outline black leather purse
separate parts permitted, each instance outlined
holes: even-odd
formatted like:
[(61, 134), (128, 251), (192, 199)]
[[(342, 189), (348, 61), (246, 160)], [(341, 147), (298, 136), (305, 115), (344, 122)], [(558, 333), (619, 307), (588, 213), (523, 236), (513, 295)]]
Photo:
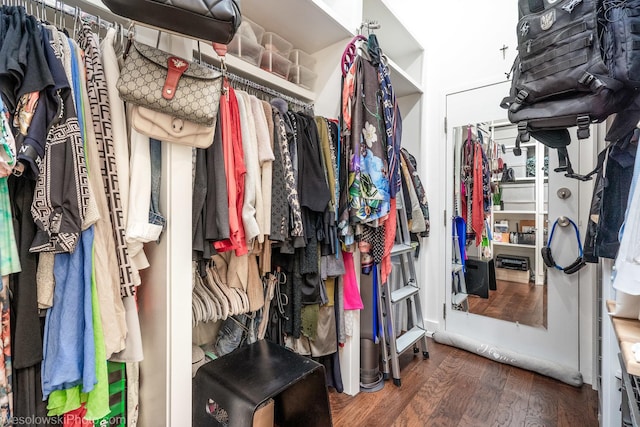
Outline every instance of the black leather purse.
[(218, 43), (227, 44), (232, 40), (241, 22), (240, 0), (103, 0), (104, 4), (114, 13), (138, 22), (200, 39)]

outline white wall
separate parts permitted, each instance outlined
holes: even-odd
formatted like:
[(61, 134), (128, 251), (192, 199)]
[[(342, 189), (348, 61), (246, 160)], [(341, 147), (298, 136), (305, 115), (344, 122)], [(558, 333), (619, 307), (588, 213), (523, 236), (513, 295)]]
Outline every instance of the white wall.
[[(424, 72), (425, 101), (423, 113), (426, 127), (420, 153), (420, 175), (426, 186), (431, 218), (431, 233), (423, 248), (421, 276), (424, 289), (424, 312), (428, 329), (433, 331), (439, 328), (442, 320), (445, 289), (449, 273), (445, 271), (447, 253), (443, 250), (447, 236), (444, 225), (446, 197), (440, 184), (446, 175), (444, 118), (446, 109), (446, 94), (505, 80), (517, 53), (516, 26), (518, 18), (517, 3), (512, 0), (451, 0), (444, 2), (427, 2), (416, 0), (395, 0), (392, 5), (408, 28), (425, 47), (426, 53)], [(580, 358), (581, 370), (586, 382), (591, 383), (594, 371), (593, 302), (593, 281), (586, 284), (580, 303)], [(502, 46), (507, 46), (504, 56)], [(584, 170), (590, 170), (587, 165), (583, 165)], [(427, 13), (416, 13), (426, 9)]]
[[(417, 38), (425, 47), (424, 81), (425, 95), (424, 111), (425, 129), (420, 155), (420, 175), (425, 184), (429, 201), (431, 232), (423, 247), (424, 253), (421, 257), (425, 298), (425, 316), (430, 330), (437, 329), (442, 315), (447, 275), (443, 268), (446, 264), (445, 243), (444, 212), (446, 205), (446, 194), (440, 190), (445, 187), (436, 183), (442, 183), (446, 168), (444, 145), (447, 141), (444, 130), (445, 104), (445, 94), (503, 80), (510, 69), (516, 52), (515, 27), (517, 20), (517, 8), (512, 0), (494, 0), (490, 2), (473, 0), (450, 0), (446, 2), (429, 2), (428, 14), (415, 13), (426, 8), (423, 1), (417, 0), (395, 0), (394, 5), (398, 14)], [(500, 47), (508, 45), (504, 60)]]

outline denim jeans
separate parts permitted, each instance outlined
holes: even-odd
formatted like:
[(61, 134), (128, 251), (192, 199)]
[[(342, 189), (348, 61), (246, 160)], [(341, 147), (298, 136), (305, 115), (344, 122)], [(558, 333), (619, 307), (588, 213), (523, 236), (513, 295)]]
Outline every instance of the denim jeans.
[(166, 218), (160, 213), (159, 206), (159, 199), (160, 193), (162, 160), (161, 155), (162, 143), (158, 140), (150, 138), (150, 143), (151, 175), (151, 200), (149, 216), (149, 223), (162, 226), (164, 231), (166, 224)]
[(232, 352), (241, 346), (244, 337), (244, 333), (246, 328), (247, 316), (243, 314), (234, 317), (230, 316), (225, 320), (223, 322), (219, 330), (216, 342), (216, 351), (218, 358)]

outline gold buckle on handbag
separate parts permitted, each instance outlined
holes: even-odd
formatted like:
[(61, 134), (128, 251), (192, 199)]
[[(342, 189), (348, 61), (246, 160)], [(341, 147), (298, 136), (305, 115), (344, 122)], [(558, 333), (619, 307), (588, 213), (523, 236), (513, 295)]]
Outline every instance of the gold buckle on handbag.
[(168, 70), (166, 79), (162, 91), (162, 97), (168, 100), (172, 100), (175, 94), (179, 80), (182, 75), (189, 67), (189, 62), (184, 59), (174, 56), (172, 56), (167, 59)]

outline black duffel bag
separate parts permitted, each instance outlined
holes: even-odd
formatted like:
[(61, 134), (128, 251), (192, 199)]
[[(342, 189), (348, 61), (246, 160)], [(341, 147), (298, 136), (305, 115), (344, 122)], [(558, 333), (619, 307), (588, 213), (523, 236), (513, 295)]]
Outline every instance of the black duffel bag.
[(218, 43), (227, 44), (232, 40), (241, 22), (240, 0), (103, 0), (104, 4), (114, 13), (138, 22), (200, 39)]

